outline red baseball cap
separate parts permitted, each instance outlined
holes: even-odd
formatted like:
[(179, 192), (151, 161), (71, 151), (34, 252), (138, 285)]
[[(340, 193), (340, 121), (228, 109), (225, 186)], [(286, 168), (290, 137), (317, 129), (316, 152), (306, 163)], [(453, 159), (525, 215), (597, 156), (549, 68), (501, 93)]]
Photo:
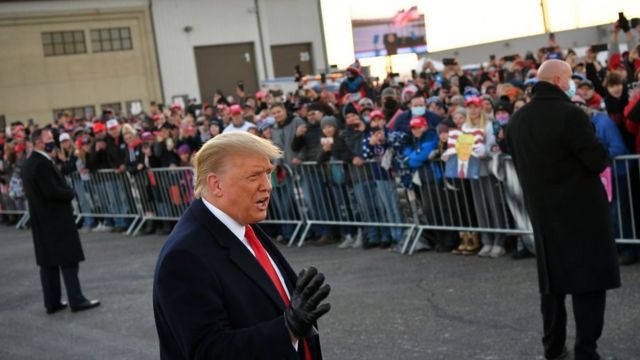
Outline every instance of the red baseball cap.
[(93, 130), (94, 134), (95, 134), (106, 131), (106, 128), (104, 124), (100, 122), (97, 122), (93, 124)]
[(419, 116), (411, 119), (410, 123), (410, 127), (413, 128), (421, 127), (425, 127), (427, 126), (427, 122), (425, 118), (421, 116)]
[(242, 114), (243, 111), (241, 106), (236, 104), (229, 106), (229, 112), (231, 115), (235, 115)]
[(379, 110), (374, 110), (370, 112), (369, 116), (371, 120), (376, 119), (383, 119), (385, 118), (383, 113)]
[(465, 100), (465, 107), (467, 107), (473, 105), (480, 107), (482, 106), (482, 100), (480, 97), (472, 96), (474, 97), (470, 97)]

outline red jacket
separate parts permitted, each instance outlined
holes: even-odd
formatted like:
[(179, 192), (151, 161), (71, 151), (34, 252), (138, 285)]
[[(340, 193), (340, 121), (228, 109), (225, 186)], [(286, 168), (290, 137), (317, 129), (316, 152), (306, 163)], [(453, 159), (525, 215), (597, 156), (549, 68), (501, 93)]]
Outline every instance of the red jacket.
[(635, 149), (633, 149), (636, 154), (640, 154), (640, 92), (634, 98), (630, 100), (624, 110), (624, 117), (625, 125), (627, 129), (630, 133), (635, 135)]
[(587, 106), (592, 109), (600, 111), (601, 109), (601, 105), (603, 98), (598, 93), (594, 91), (592, 97), (587, 102)]

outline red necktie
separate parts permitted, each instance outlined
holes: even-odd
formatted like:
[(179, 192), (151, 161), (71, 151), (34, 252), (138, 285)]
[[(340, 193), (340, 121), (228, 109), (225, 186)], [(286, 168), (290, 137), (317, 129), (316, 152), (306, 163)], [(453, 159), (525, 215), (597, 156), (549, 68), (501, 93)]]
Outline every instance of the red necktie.
[(460, 167), (459, 173), (458, 175), (460, 179), (464, 179), (465, 178), (465, 174), (464, 167)]
[[(286, 307), (290, 304), (290, 300), (284, 288), (283, 284), (280, 280), (275, 269), (270, 261), (267, 253), (260, 241), (258, 239), (250, 225), (245, 225), (245, 237), (253, 250), (257, 260), (269, 277), (280, 295)], [(310, 350), (306, 339), (302, 339), (306, 360), (312, 360)]]

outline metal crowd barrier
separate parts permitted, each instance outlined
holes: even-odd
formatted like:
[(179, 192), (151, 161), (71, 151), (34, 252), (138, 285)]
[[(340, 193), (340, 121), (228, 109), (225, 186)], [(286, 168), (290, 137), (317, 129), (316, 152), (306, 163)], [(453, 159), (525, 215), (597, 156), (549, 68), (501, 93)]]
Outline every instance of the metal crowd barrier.
[(614, 161), (610, 178), (603, 176), (603, 183), (610, 179), (612, 184), (611, 209), (611, 214), (616, 242), (620, 244), (640, 244), (640, 230), (637, 225), (640, 218), (640, 155), (627, 155), (617, 157)]
[(288, 247), (293, 244), (299, 232), (306, 220), (300, 202), (302, 197), (299, 184), (296, 175), (288, 165), (278, 165), (272, 173), (271, 180), (272, 190), (266, 219), (260, 224), (272, 224), (281, 226), (281, 231), (285, 237), (288, 237)]
[(0, 214), (5, 215), (13, 215), (20, 216), (20, 218), (16, 224), (16, 229), (24, 228), (29, 218), (26, 196), (21, 199), (12, 197), (9, 190), (9, 183), (2, 183), (0, 186)]
[(133, 236), (137, 235), (147, 221), (158, 220), (177, 221), (195, 198), (194, 195), (194, 169), (190, 167), (178, 167), (174, 168), (170, 168), (148, 169), (130, 174), (131, 187), (134, 193), (139, 200), (137, 203), (139, 212), (141, 219), (133, 231)]
[(309, 230), (315, 225), (352, 226), (365, 227), (370, 236), (374, 236), (398, 242), (408, 238), (416, 226), (410, 219), (404, 219), (400, 206), (395, 179), (391, 172), (383, 168), (376, 161), (367, 161), (361, 166), (348, 165), (340, 161), (332, 161), (321, 164), (314, 162), (303, 162), (297, 169), (300, 178), (306, 222), (306, 226), (301, 237), (298, 242), (298, 246), (302, 246)]
[(76, 223), (83, 217), (115, 219), (116, 224), (121, 223), (127, 227), (127, 235), (130, 235), (141, 217), (139, 196), (131, 185), (131, 174), (126, 172), (120, 173), (113, 170), (101, 170), (88, 174), (73, 173), (67, 178), (76, 193), (76, 202), (74, 206), (77, 210)]
[[(409, 248), (409, 254), (413, 253), (423, 231), (429, 230), (458, 232), (462, 231), (484, 233), (484, 236), (532, 235), (532, 228), (522, 201), (518, 201), (518, 196), (523, 196), (514, 170), (510, 172), (508, 177), (505, 173), (514, 167), (509, 157), (502, 157), (482, 161), (478, 175), (474, 178), (460, 178), (448, 176), (444, 162), (438, 161), (427, 164), (419, 169), (414, 184), (421, 211), (421, 217), (417, 233), (410, 243), (405, 243), (404, 252)], [(516, 213), (519, 221), (513, 221)]]
[[(361, 227), (371, 236), (386, 236), (403, 243), (403, 252), (413, 253), (424, 231), (469, 231), (498, 235), (518, 235), (533, 241), (530, 221), (525, 207), (521, 189), (510, 156), (500, 156), (489, 161), (485, 171), (474, 179), (461, 179), (447, 176), (445, 164), (441, 162), (428, 163), (415, 173), (412, 189), (401, 187), (394, 171), (385, 170), (378, 162), (367, 161), (361, 167), (334, 161), (320, 164), (313, 162), (302, 163), (294, 172), (287, 166), (279, 166), (273, 174), (271, 199), (265, 224), (279, 224), (289, 238), (289, 245), (302, 245), (312, 226), (344, 226)], [(142, 170), (136, 173), (118, 173), (114, 170), (103, 170), (89, 174), (74, 173), (67, 179), (76, 191), (74, 206), (78, 222), (82, 217), (114, 218), (127, 223), (127, 234), (136, 235), (147, 221), (158, 220), (177, 221), (194, 199), (194, 170), (190, 167)], [(610, 172), (600, 175), (611, 201), (611, 216), (617, 244), (640, 244), (640, 231), (637, 220), (640, 216), (640, 154), (616, 157)], [(23, 227), (28, 220), (28, 213), (8, 193), (8, 186), (3, 184), (0, 188), (0, 214), (23, 215), (16, 227)], [(404, 211), (399, 197), (408, 199), (409, 211)]]

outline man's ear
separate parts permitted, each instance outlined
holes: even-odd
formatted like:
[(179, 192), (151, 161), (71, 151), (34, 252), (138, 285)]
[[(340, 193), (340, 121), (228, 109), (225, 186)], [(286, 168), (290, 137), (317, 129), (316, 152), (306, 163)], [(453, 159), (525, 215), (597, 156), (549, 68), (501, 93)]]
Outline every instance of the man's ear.
[(207, 192), (213, 196), (216, 197), (222, 197), (222, 189), (223, 187), (222, 182), (222, 178), (218, 175), (214, 173), (210, 173), (207, 177)]

